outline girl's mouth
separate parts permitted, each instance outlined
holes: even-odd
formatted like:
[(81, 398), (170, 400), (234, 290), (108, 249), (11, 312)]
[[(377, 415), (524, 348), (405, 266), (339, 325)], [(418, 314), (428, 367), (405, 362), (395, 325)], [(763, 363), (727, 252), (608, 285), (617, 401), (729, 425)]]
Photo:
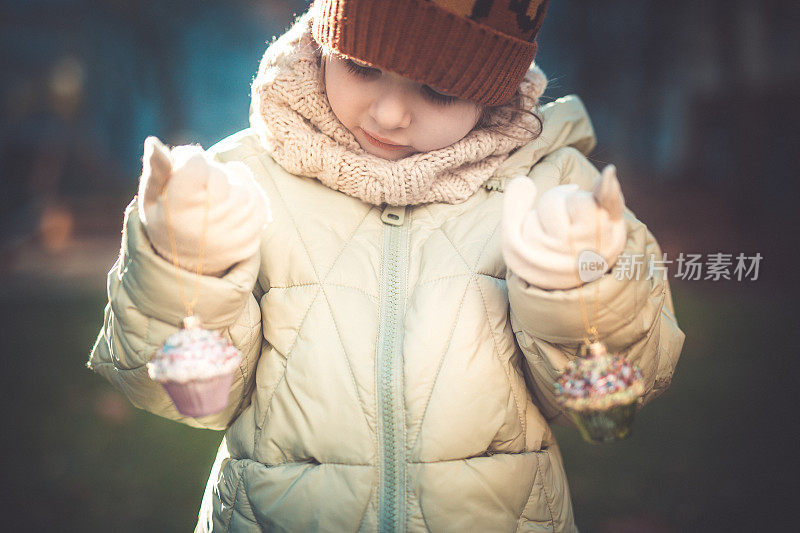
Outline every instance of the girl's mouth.
[(358, 128), (361, 130), (368, 142), (378, 147), (386, 149), (393, 150), (406, 149), (411, 147), (407, 145), (401, 145), (395, 144), (381, 140), (372, 135), (362, 128)]

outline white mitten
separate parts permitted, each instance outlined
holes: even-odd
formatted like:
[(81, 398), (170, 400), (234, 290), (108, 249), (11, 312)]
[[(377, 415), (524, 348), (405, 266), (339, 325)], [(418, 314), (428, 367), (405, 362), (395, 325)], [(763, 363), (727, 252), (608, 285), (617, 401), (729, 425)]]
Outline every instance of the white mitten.
[[(528, 283), (547, 290), (575, 288), (604, 274), (599, 272), (589, 280), (585, 272), (579, 276), (578, 267), (579, 257), (601, 260), (591, 253), (581, 256), (581, 252), (592, 250), (600, 255), (608, 264), (607, 271), (615, 264), (626, 243), (626, 229), (623, 217), (624, 202), (614, 165), (608, 165), (603, 171), (592, 192), (580, 190), (577, 184), (559, 185), (545, 192), (536, 203), (537, 188), (528, 176), (514, 178), (505, 188), (502, 227), (502, 250), (507, 267)], [(598, 221), (600, 226), (599, 250), (597, 229)]]
[[(200, 146), (178, 146), (171, 150), (151, 135), (144, 142), (143, 170), (138, 190), (138, 207), (141, 223), (155, 250), (167, 260), (172, 261), (172, 251), (162, 193), (166, 187), (170, 226), (174, 237), (179, 266), (192, 272), (197, 268), (204, 230), (205, 240), (202, 267), (203, 274), (219, 275), (235, 264), (252, 256), (260, 248), (261, 233), (271, 217), (268, 199), (246, 166), (240, 162), (220, 163), (212, 160)], [(207, 221), (206, 215), (208, 193)]]

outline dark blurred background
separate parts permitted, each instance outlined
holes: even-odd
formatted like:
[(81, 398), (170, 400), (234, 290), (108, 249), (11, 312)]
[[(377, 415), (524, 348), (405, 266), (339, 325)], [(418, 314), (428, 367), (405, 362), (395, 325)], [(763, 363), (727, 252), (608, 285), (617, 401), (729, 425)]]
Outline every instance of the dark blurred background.
[[(797, 332), (796, 289), (800, 105), (800, 3), (792, 1), (602, 1), (552, 0), (541, 35), (537, 61), (551, 81), (546, 100), (577, 92), (589, 109), (600, 143), (590, 157), (598, 167), (615, 162), (628, 204), (655, 234), (671, 261), (682, 253), (762, 254), (757, 280), (680, 280), (669, 266), (677, 317), (688, 338), (670, 390), (641, 412), (632, 438), (603, 448), (583, 443), (575, 431), (555, 428), (563, 450), (578, 524), (584, 532), (780, 531), (797, 496), (794, 439), (800, 435), (794, 411), (797, 348), (788, 341)], [(136, 191), (144, 138), (152, 134), (171, 144), (197, 142), (206, 147), (248, 125), (249, 87), (266, 44), (308, 6), (305, 1), (231, 0), (0, 0), (0, 323), (3, 354), (3, 484), (7, 530), (185, 531), (193, 529), (205, 483), (222, 433), (192, 429), (136, 409), (84, 364), (102, 322), (106, 275), (117, 255), (123, 210)]]

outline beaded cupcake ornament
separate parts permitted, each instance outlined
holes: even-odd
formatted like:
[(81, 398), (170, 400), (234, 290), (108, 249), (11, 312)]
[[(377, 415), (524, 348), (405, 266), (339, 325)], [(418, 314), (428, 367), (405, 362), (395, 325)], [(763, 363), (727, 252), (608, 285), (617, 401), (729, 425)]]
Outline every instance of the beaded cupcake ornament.
[[(590, 325), (583, 296), (579, 289), (578, 295), (586, 334), (579, 351), (580, 356), (569, 362), (555, 383), (556, 399), (579, 430), (584, 440), (593, 443), (608, 443), (626, 438), (631, 432), (635, 414), (642, 402), (641, 398), (644, 393), (644, 381), (642, 373), (638, 366), (615, 354), (609, 352), (604, 343), (599, 340), (598, 326), (599, 284), (595, 284), (594, 325)], [(601, 235), (600, 226), (601, 222), (598, 208), (596, 246), (599, 251)], [(570, 233), (569, 240), (573, 256), (575, 256), (572, 236)], [(593, 195), (599, 204), (599, 189), (595, 188)]]

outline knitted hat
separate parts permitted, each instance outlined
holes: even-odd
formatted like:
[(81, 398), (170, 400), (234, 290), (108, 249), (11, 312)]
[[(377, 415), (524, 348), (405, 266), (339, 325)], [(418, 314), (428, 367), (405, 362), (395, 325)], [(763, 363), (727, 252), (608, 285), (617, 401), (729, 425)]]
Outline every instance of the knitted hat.
[(543, 21), (549, 0), (315, 0), (313, 34), (315, 40), (341, 54), (399, 74), (448, 94), (489, 106), (505, 104), (513, 95), (534, 59), (537, 48), (536, 37)]

